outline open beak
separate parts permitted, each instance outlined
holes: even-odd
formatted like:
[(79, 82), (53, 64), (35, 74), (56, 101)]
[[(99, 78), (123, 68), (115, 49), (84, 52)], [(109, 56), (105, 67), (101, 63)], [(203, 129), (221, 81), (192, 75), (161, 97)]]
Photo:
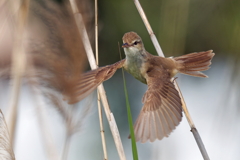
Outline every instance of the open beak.
[(123, 48), (127, 48), (131, 46), (127, 43), (125, 43), (122, 45)]

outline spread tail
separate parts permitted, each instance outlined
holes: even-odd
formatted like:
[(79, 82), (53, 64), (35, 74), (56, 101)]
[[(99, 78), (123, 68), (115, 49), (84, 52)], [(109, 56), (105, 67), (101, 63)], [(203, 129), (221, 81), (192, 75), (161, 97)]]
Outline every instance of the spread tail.
[(204, 74), (199, 71), (204, 71), (209, 69), (211, 64), (211, 61), (215, 53), (213, 53), (213, 50), (209, 50), (209, 51), (198, 52), (196, 53), (192, 53), (185, 55), (173, 58), (177, 63), (177, 69), (180, 73), (189, 75), (199, 77), (206, 77), (208, 76)]

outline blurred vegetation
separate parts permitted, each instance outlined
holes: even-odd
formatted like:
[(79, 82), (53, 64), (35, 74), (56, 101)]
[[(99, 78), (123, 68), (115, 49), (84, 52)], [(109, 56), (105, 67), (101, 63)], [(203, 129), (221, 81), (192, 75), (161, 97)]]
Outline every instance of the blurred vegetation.
[[(216, 57), (220, 55), (225, 56), (231, 56), (239, 59), (240, 57), (238, 53), (240, 49), (240, 12), (239, 8), (240, 4), (240, 0), (214, 0), (210, 1), (188, 0), (151, 0), (151, 2), (144, 0), (140, 0), (141, 3), (164, 52), (166, 56), (176, 56), (188, 53), (206, 50), (213, 49), (216, 54)], [(116, 1), (102, 0), (104, 1), (99, 2), (100, 35), (99, 33), (100, 59), (100, 66), (113, 63), (119, 60), (118, 47), (118, 42), (122, 43), (121, 39), (124, 33), (130, 31), (136, 31), (142, 38), (146, 48), (151, 54), (156, 54), (155, 50), (151, 42), (147, 32), (135, 6), (133, 1), (128, 0)]]
[[(212, 61), (218, 61), (222, 63), (213, 62), (212, 69), (208, 71), (211, 78), (207, 81), (201, 81), (201, 85), (197, 86), (201, 80), (187, 77), (183, 80), (185, 84), (193, 84), (194, 89), (189, 85), (185, 87), (185, 96), (188, 88), (190, 94), (187, 96), (189, 105), (194, 97), (200, 101), (192, 102), (191, 108), (203, 111), (202, 114), (196, 112), (197, 117), (193, 118), (202, 121), (204, 126), (202, 132), (215, 138), (219, 135), (230, 139), (230, 140), (220, 137), (218, 141), (214, 139), (210, 139), (207, 146), (212, 145), (214, 149), (218, 147), (222, 147), (228, 156), (234, 151), (230, 152), (223, 147), (227, 142), (232, 143), (238, 140), (238, 131), (240, 130), (235, 123), (239, 121), (234, 118), (239, 117), (239, 109), (235, 113), (235, 108), (239, 108), (240, 83), (239, 85), (240, 72), (238, 68), (240, 57), (239, 53), (240, 47), (240, 12), (239, 8), (240, 4), (240, 0), (213, 0), (209, 1), (191, 0), (140, 0), (142, 6), (166, 56), (177, 56), (188, 53), (213, 49), (216, 55)], [(131, 31), (135, 31), (142, 37), (146, 49), (151, 53), (157, 55), (144, 25), (132, 0), (123, 0), (119, 1), (113, 0), (103, 0), (98, 2), (99, 6), (99, 44), (100, 66), (114, 63), (120, 59), (118, 46), (118, 42), (122, 45), (122, 37), (124, 33)], [(72, 50), (83, 52), (84, 50), (75, 39), (78, 32), (71, 28), (68, 17), (63, 17), (65, 21), (61, 20), (60, 16), (53, 12), (56, 8), (50, 3), (50, 9), (44, 4), (52, 1), (44, 0), (36, 0), (39, 4), (36, 11), (39, 13), (39, 19), (50, 18), (40, 23), (48, 23), (43, 27), (47, 30), (45, 35), (44, 30), (38, 31), (34, 37), (45, 36), (49, 41), (44, 40), (45, 46), (37, 50), (44, 55), (57, 48), (58, 53), (56, 57), (65, 57), (60, 55), (77, 53)], [(127, 126), (127, 116), (124, 102), (123, 88), (121, 75), (117, 74), (106, 83), (106, 90), (109, 96), (109, 101), (119, 127), (126, 152), (131, 151), (128, 147), (130, 142), (127, 138), (129, 134), (129, 130)], [(100, 157), (95, 152), (102, 153), (100, 142), (100, 135), (95, 136), (99, 131), (97, 120), (97, 116), (91, 116), (92, 123), (88, 122), (86, 126), (92, 129), (84, 135), (79, 136), (78, 146), (73, 147), (74, 156), (78, 158), (85, 154), (91, 157)], [(142, 105), (141, 98), (147, 87), (127, 75), (127, 79), (129, 94), (134, 118), (135, 120)], [(86, 13), (85, 18), (90, 39), (94, 39), (94, 0), (89, 4), (85, 6), (83, 2), (91, 2), (86, 0), (79, 0), (80, 12)], [(161, 143), (164, 147), (160, 148), (161, 152), (157, 150), (156, 154), (165, 154), (164, 149), (169, 147), (169, 153), (175, 158), (177, 150), (179, 152), (183, 147), (177, 147), (179, 141), (175, 141), (166, 146), (162, 140)], [(106, 134), (110, 157), (116, 157), (117, 155), (109, 128), (106, 126)], [(148, 145), (139, 145), (139, 157), (146, 159), (150, 158), (152, 143), (150, 148)], [(1, 99), (7, 101), (5, 97), (7, 91), (5, 83), (0, 83), (2, 91)], [(73, 56), (70, 67), (75, 66), (72, 64), (80, 65), (84, 62)], [(211, 125), (214, 119), (219, 126), (225, 128), (220, 132), (214, 132), (217, 125)], [(77, 117), (81, 120), (85, 116), (78, 116), (77, 111), (65, 120)], [(51, 0), (62, 5), (68, 4), (68, 0)], [(226, 127), (227, 126), (234, 131), (231, 133), (236, 133), (236, 137), (222, 131), (230, 132)], [(67, 131), (73, 127), (68, 123), (64, 123)], [(70, 110), (66, 104), (65, 110), (74, 113), (76, 108)], [(22, 101), (26, 106), (32, 98), (27, 97), (27, 101)], [(56, 125), (50, 129), (60, 133)], [(50, 62), (54, 62), (61, 65), (61, 61), (54, 59)], [(221, 152), (217, 150), (216, 155), (222, 156)], [(223, 72), (223, 76), (219, 78), (219, 72)], [(49, 43), (55, 40), (58, 40), (56, 44)], [(219, 104), (210, 103), (212, 99)], [(211, 130), (207, 131), (206, 126), (210, 126)], [(59, 107), (60, 115), (64, 113), (61, 109)], [(56, 140), (60, 142), (65, 138), (61, 138)], [(199, 103), (204, 102), (209, 105), (203, 105)], [(44, 59), (51, 60), (47, 55)], [(232, 109), (228, 106), (233, 102)], [(76, 46), (81, 48), (83, 51), (75, 48)], [(8, 106), (6, 105), (1, 102), (1, 106)], [(40, 30), (42, 26), (36, 25)], [(228, 66), (230, 61), (233, 66)], [(215, 115), (220, 115), (218, 120)], [(206, 113), (208, 113), (209, 119), (207, 119)], [(188, 144), (184, 141), (184, 147)], [(71, 135), (65, 136), (70, 139)], [(227, 61), (229, 57), (233, 60)], [(32, 140), (27, 137), (28, 142)], [(80, 70), (74, 68), (76, 72)], [(55, 80), (60, 80), (57, 76)], [(226, 125), (222, 125), (223, 120)], [(94, 49), (94, 40), (92, 45)], [(51, 86), (53, 86), (60, 83), (56, 83)], [(67, 58), (65, 62), (69, 62)], [(57, 101), (53, 101), (56, 105)], [(208, 112), (211, 108), (212, 112)], [(209, 125), (205, 125), (206, 121)], [(82, 132), (84, 134), (85, 127)], [(238, 142), (234, 145), (238, 146)]]

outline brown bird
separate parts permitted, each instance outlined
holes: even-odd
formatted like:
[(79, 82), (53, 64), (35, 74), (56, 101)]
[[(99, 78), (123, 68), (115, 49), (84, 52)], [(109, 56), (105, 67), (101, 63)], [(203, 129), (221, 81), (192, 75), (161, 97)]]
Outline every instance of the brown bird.
[(148, 88), (143, 97), (142, 101), (144, 104), (134, 126), (136, 141), (140, 141), (143, 143), (149, 140), (152, 142), (157, 139), (161, 140), (163, 137), (167, 137), (175, 128), (180, 122), (182, 118), (182, 104), (178, 92), (175, 88), (172, 78), (178, 73), (181, 73), (198, 77), (208, 77), (199, 71), (203, 71), (208, 70), (212, 58), (215, 54), (211, 50), (204, 52), (192, 53), (174, 58), (170, 57), (166, 58), (152, 55), (145, 50), (141, 37), (136, 32), (129, 32), (123, 35), (123, 46), (126, 58), (114, 64), (98, 68), (83, 74), (81, 80), (77, 86), (75, 91), (73, 97), (77, 97), (73, 101), (69, 100), (69, 103), (74, 103), (77, 101), (81, 100), (91, 93), (98, 85), (112, 77), (116, 70), (122, 67), (137, 79), (143, 83), (147, 84)]

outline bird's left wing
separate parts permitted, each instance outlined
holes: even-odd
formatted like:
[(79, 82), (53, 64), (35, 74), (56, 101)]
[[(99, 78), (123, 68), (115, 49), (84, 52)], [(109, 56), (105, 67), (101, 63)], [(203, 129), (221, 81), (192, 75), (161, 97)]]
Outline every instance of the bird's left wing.
[(169, 73), (160, 66), (157, 66), (147, 72), (146, 77), (148, 89), (144, 95), (142, 100), (144, 105), (134, 126), (136, 141), (140, 141), (144, 143), (148, 140), (153, 141), (157, 139), (161, 140), (163, 137), (167, 137), (175, 128), (178, 125), (182, 118), (182, 107), (181, 100), (179, 94), (170, 78)]
[(106, 66), (102, 67), (96, 69), (85, 73), (81, 75), (81, 77), (78, 83), (79, 84), (74, 85), (74, 89), (72, 91), (71, 95), (67, 97), (65, 95), (64, 99), (68, 101), (69, 104), (72, 104), (77, 102), (83, 99), (87, 96), (102, 83), (102, 82), (107, 80), (112, 77), (116, 70), (122, 67), (125, 61), (125, 59), (111, 65)]

